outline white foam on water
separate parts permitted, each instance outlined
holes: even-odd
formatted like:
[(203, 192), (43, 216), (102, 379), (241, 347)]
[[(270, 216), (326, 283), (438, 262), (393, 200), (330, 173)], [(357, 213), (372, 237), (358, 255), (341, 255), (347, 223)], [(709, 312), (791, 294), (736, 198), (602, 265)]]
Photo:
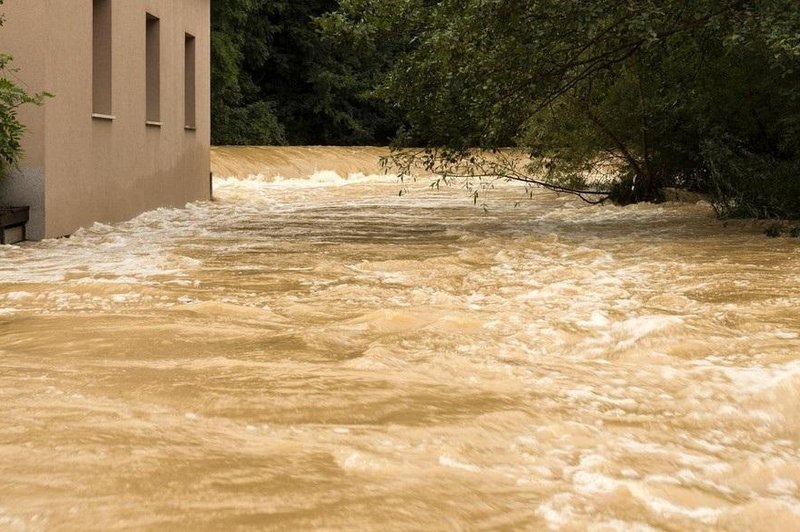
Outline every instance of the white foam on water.
[(28, 532), (30, 529), (27, 523), (18, 517), (4, 513), (2, 509), (0, 509), (0, 527), (11, 532)]
[(776, 495), (782, 495), (793, 496), (796, 494), (800, 493), (797, 481), (791, 479), (781, 478), (776, 478), (769, 484), (768, 489), (769, 492)]
[(658, 530), (645, 523), (616, 520), (611, 520), (599, 523), (592, 523), (588, 525), (587, 530), (591, 532), (654, 532)]
[(591, 495), (612, 492), (621, 485), (620, 481), (606, 475), (589, 471), (578, 471), (572, 477), (573, 486), (576, 492), (585, 495)]
[(14, 291), (4, 294), (5, 299), (12, 301), (17, 301), (29, 299), (33, 298), (34, 294), (30, 292), (22, 291)]
[(616, 335), (625, 337), (616, 344), (616, 349), (625, 349), (629, 348), (639, 341), (655, 332), (659, 332), (671, 327), (684, 323), (681, 318), (673, 316), (652, 316), (637, 316), (612, 325), (612, 331)]
[(225, 195), (229, 192), (244, 189), (254, 190), (287, 189), (309, 189), (331, 187), (339, 187), (352, 185), (378, 183), (398, 183), (398, 176), (391, 174), (375, 174), (353, 173), (343, 176), (334, 171), (326, 170), (319, 170), (305, 178), (287, 178), (281, 175), (276, 176), (254, 175), (244, 179), (233, 177), (215, 177), (213, 183), (213, 191), (222, 195), (224, 199), (230, 199)]
[(351, 450), (337, 451), (337, 461), (340, 467), (345, 471), (358, 472), (365, 472), (370, 473), (385, 470), (391, 465), (386, 460), (376, 455), (370, 454), (364, 452)]
[(545, 520), (550, 530), (560, 530), (575, 520), (576, 516), (576, 510), (572, 505), (573, 495), (568, 493), (558, 493), (537, 507), (536, 514)]
[(722, 508), (696, 507), (688, 507), (679, 505), (632, 487), (631, 490), (636, 497), (657, 514), (665, 519), (685, 518), (705, 524), (712, 525), (716, 523), (720, 516), (724, 514), (726, 510)]
[[(148, 460), (121, 463), (115, 481), (134, 471), (168, 473), (176, 455), (187, 464), (212, 456), (232, 465), (222, 473), (209, 466), (197, 491), (164, 492), (164, 502), (198, 509), (241, 473), (237, 495), (219, 502), (219, 523), (242, 516), (240, 501), (270, 498), (302, 507), (293, 516), (326, 503), (346, 472), (348, 497), (356, 505), (384, 496), (393, 502), (405, 496), (409, 485), (438, 508), (446, 504), (438, 497), (445, 483), (456, 516), (478, 507), (508, 508), (509, 519), (531, 510), (551, 528), (630, 529), (665, 526), (712, 526), (762, 496), (794, 508), (798, 479), (788, 465), (797, 461), (797, 437), (789, 431), (800, 383), (798, 301), (793, 264), (754, 238), (724, 232), (703, 209), (682, 206), (588, 207), (543, 193), (517, 210), (500, 204), (485, 214), (458, 191), (414, 190), (411, 198), (398, 198), (396, 177), (319, 172), (304, 179), (214, 179), (217, 201), (154, 211), (115, 226), (97, 224), (65, 239), (0, 250), (1, 315), (60, 312), (60, 316), (19, 320), (64, 337), (64, 356), (42, 357), (43, 346), (19, 327), (12, 329), (13, 348), (2, 352), (15, 371), (4, 373), (0, 400), (11, 402), (14, 424), (56, 422), (79, 443), (58, 453), (38, 442), (17, 456), (15, 475), (35, 474), (41, 455), (77, 484), (92, 482), (64, 456), (90, 461), (114, 443), (152, 437)], [(309, 488), (296, 499), (247, 480), (262, 475), (266, 444), (277, 444), (270, 474), (295, 476)], [(361, 512), (343, 513), (331, 527), (368, 528)], [(46, 377), (52, 392), (20, 394)], [(122, 491), (113, 518), (135, 503)], [(81, 438), (100, 426), (109, 430), (86, 446)], [(154, 405), (171, 405), (164, 419), (148, 417)], [(503, 516), (470, 525), (503, 528)], [(169, 484), (181, 487), (196, 471)], [(499, 198), (517, 197), (498, 185)], [(73, 317), (83, 329), (71, 330)], [(626, 489), (637, 499), (625, 502)]]
[(481, 468), (474, 464), (467, 463), (456, 459), (446, 455), (441, 455), (438, 460), (439, 464), (445, 467), (453, 468), (471, 472), (474, 473), (481, 473)]
[(712, 362), (716, 371), (720, 372), (732, 381), (734, 387), (742, 393), (750, 395), (762, 394), (775, 391), (783, 386), (787, 386), (792, 389), (797, 388), (796, 392), (800, 393), (800, 381), (794, 382), (795, 378), (800, 377), (800, 359), (783, 365), (775, 365), (767, 367), (737, 367), (717, 366)]

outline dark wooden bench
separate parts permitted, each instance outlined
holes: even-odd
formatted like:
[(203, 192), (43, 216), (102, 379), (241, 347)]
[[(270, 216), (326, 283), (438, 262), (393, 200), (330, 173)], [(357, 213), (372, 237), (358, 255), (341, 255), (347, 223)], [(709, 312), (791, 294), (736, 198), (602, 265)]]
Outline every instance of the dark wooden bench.
[(25, 226), (29, 219), (29, 207), (0, 207), (0, 244), (13, 244), (25, 240), (26, 236), (25, 231)]

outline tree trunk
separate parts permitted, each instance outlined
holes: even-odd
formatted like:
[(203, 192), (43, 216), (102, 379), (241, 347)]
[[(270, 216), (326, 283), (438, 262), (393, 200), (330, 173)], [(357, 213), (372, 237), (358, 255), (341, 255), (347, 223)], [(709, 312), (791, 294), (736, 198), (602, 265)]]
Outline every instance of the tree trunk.
[(652, 202), (656, 203), (663, 202), (664, 198), (660, 188), (657, 182), (652, 176), (648, 169), (644, 171), (644, 174), (635, 178), (632, 191), (633, 197), (633, 202)]
[(582, 110), (592, 123), (606, 135), (615, 145), (633, 173), (632, 177), (622, 180), (612, 187), (609, 199), (616, 204), (624, 205), (642, 202), (651, 202), (658, 203), (664, 200), (657, 181), (653, 175), (649, 159), (649, 147), (645, 144), (644, 148), (648, 154), (644, 161), (640, 161), (628, 148), (625, 144), (592, 110), (588, 103), (574, 99), (578, 108)]

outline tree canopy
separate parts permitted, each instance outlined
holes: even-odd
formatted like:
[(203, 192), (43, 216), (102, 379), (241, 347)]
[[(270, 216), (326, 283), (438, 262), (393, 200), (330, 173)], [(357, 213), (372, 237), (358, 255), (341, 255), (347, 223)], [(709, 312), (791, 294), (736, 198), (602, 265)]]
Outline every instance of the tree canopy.
[[(617, 202), (660, 201), (663, 187), (683, 187), (709, 192), (720, 215), (728, 216), (800, 217), (800, 22), (800, 4), (792, 0), (356, 0), (235, 0), (214, 3), (214, 142), (223, 143), (363, 144), (392, 141), (397, 148), (425, 148), (417, 160), (404, 150), (398, 160), (419, 162), (442, 171), (490, 172), (559, 189), (596, 192), (595, 198), (609, 197)], [(528, 166), (510, 168), (476, 155), (475, 149), (489, 150), (514, 146), (530, 154)]]
[(377, 83), (376, 74), (388, 60), (388, 54), (361, 46), (357, 39), (341, 39), (323, 31), (318, 18), (331, 13), (339, 6), (336, 0), (232, 0), (212, 3), (212, 115), (213, 143), (218, 144), (386, 144), (397, 130), (397, 120), (390, 107), (372, 94), (371, 90)]
[(792, 0), (643, 0), (635, 2), (615, 0), (445, 0), (439, 1), (343, 0), (338, 17), (338, 32), (358, 35), (373, 32), (376, 39), (393, 38), (393, 25), (414, 28), (413, 44), (389, 71), (377, 91), (400, 110), (409, 127), (398, 144), (438, 149), (438, 161), (463, 161), (471, 148), (523, 147), (533, 157), (527, 174), (562, 187), (566, 182), (583, 190), (587, 176), (614, 172), (604, 191), (619, 202), (659, 200), (662, 186), (679, 186), (711, 191), (721, 215), (800, 216), (800, 5)]

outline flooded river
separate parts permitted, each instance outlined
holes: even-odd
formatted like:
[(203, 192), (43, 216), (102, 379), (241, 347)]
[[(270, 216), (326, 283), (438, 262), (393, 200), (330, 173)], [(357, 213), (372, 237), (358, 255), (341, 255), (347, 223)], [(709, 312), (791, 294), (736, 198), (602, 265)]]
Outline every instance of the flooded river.
[[(486, 212), (458, 188), (431, 190), (423, 178), (400, 197), (396, 178), (371, 174), (377, 150), (220, 150), (214, 164), (226, 176), (215, 179), (216, 201), (146, 213), (127, 223), (86, 227), (71, 238), (0, 248), (0, 530), (227, 530), (267, 528), (376, 530), (564, 529), (569, 530), (800, 530), (800, 240), (766, 238), (748, 223), (721, 224), (705, 203), (590, 207), (573, 198), (538, 191), (530, 201), (516, 185), (500, 186), (486, 196)], [(252, 177), (262, 170), (285, 178)]]

